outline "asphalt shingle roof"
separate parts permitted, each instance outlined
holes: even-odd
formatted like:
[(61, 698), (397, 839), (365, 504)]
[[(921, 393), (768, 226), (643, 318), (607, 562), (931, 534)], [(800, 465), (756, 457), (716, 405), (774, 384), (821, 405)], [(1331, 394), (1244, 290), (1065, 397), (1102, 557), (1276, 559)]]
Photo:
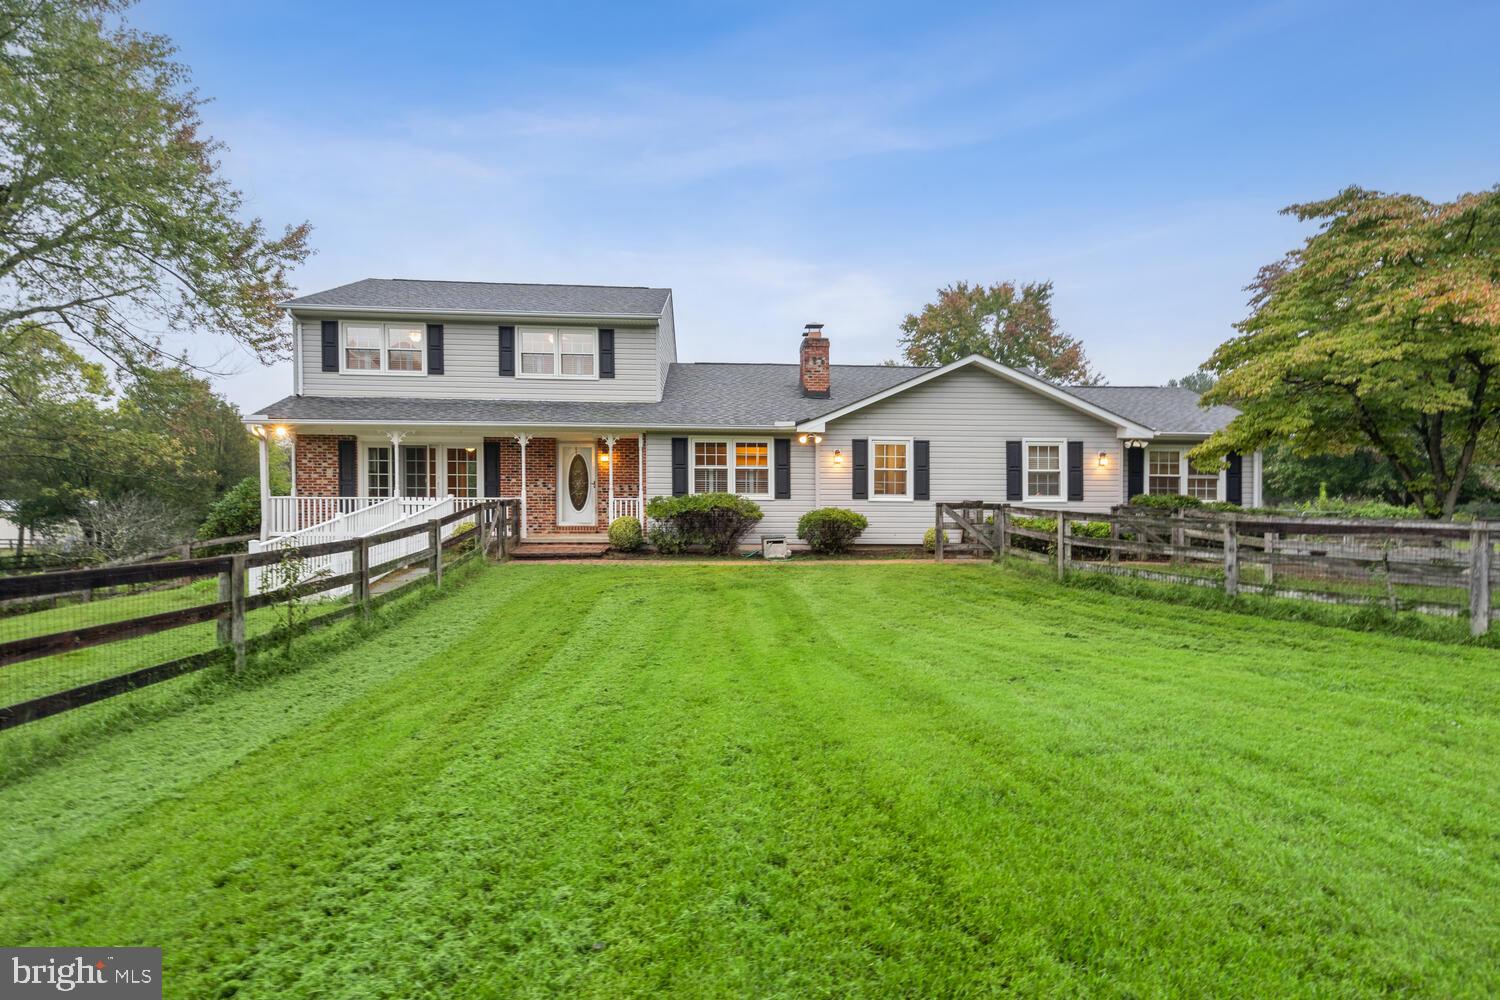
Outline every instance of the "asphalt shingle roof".
[(295, 298), (282, 304), (289, 307), (308, 306), (341, 307), (422, 312), (438, 311), (504, 315), (660, 316), (671, 293), (670, 289), (639, 287), (508, 283), (369, 278)]
[(1218, 405), (1206, 409), (1199, 406), (1199, 395), (1187, 389), (1178, 387), (1126, 386), (1098, 386), (1094, 387), (1065, 387), (1065, 391), (1161, 433), (1210, 434), (1227, 425), (1239, 411), (1228, 405)]
[[(358, 421), (371, 420), (423, 423), (488, 423), (504, 426), (580, 425), (623, 428), (771, 428), (779, 422), (806, 420), (833, 411), (919, 376), (931, 369), (920, 367), (830, 365), (831, 396), (824, 400), (801, 395), (797, 364), (680, 363), (671, 366), (661, 402), (528, 401), (399, 397), (287, 397), (259, 411), (274, 420)], [(1238, 411), (1226, 406), (1200, 409), (1197, 394), (1185, 389), (1157, 387), (1065, 387), (1065, 391), (1129, 420), (1162, 433), (1209, 434), (1227, 424)]]

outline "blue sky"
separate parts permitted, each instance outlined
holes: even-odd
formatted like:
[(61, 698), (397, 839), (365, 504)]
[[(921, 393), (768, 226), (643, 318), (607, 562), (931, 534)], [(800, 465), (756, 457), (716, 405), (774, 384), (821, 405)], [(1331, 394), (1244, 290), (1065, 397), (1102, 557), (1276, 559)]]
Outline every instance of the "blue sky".
[[(1306, 233), (1277, 209), (1355, 184), (1443, 199), (1500, 183), (1500, 5), (1340, 3), (818, 6), (814, 4), (571, 5), (257, 3), (235, 11), (216, 4), (148, 0), (129, 14), (133, 24), (173, 36), (206, 97), (209, 130), (228, 145), (223, 163), (254, 211), (273, 223), (310, 220), (317, 253), (295, 278), (306, 292), (369, 276), (665, 285), (674, 288), (681, 359), (792, 361), (803, 322), (826, 322), (835, 362), (875, 362), (897, 355), (898, 322), (951, 280), (1054, 280), (1057, 316), (1114, 384), (1156, 384), (1194, 369), (1245, 313), (1243, 286)], [(230, 370), (223, 387), (247, 411), (290, 392), (288, 365), (265, 368), (220, 345), (196, 344), (196, 357)]]

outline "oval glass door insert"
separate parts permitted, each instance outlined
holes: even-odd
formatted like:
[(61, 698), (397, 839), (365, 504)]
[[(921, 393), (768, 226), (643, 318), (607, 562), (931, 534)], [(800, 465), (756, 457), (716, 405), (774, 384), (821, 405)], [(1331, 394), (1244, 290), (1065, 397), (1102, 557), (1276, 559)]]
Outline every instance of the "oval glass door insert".
[(574, 455), (569, 467), (568, 480), (569, 500), (574, 510), (583, 511), (587, 502), (589, 488), (587, 462), (579, 455)]

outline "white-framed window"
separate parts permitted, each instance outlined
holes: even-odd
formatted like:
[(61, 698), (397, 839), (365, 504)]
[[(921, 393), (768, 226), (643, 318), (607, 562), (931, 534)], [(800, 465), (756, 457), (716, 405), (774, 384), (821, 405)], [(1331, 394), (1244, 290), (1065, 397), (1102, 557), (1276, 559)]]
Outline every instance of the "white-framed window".
[(1147, 492), (1153, 494), (1172, 494), (1192, 496), (1204, 501), (1217, 501), (1221, 495), (1221, 473), (1219, 469), (1202, 467), (1190, 459), (1185, 448), (1148, 448), (1147, 457)]
[(425, 372), (426, 333), (424, 325), (412, 323), (382, 323), (346, 320), (341, 326), (342, 333), (341, 368), (342, 373), (420, 375)]
[(594, 379), (598, 377), (598, 334), (596, 329), (522, 327), (517, 330), (520, 341), (520, 363), (518, 375), (524, 378)]
[(478, 497), (478, 472), (477, 447), (468, 447), (447, 447), (445, 454), (446, 494), (458, 497)]
[(1025, 440), (1023, 444), (1025, 466), (1024, 470), (1025, 500), (1030, 501), (1061, 501), (1066, 495), (1066, 476), (1063, 459), (1066, 442), (1058, 440)]
[(766, 496), (770, 495), (770, 459), (771, 445), (769, 441), (736, 441), (734, 446), (735, 492), (747, 497)]
[(870, 439), (869, 472), (870, 478), (869, 495), (872, 500), (907, 500), (911, 498), (912, 477), (911, 462), (912, 444), (909, 439)]
[(772, 443), (767, 439), (693, 439), (690, 443), (690, 485), (693, 493), (732, 492), (751, 498), (770, 499), (772, 491), (771, 461)]
[(1182, 455), (1179, 449), (1164, 449), (1154, 448), (1147, 451), (1147, 494), (1179, 494), (1183, 493), (1182, 472)]
[(402, 490), (404, 497), (431, 497), (436, 495), (437, 482), (436, 449), (425, 445), (404, 445), (401, 449), (401, 460)]
[(1189, 459), (1187, 472), (1186, 489), (1187, 495), (1206, 501), (1217, 501), (1219, 497), (1219, 473), (1217, 469), (1208, 470), (1199, 467), (1196, 462)]
[(693, 493), (729, 492), (729, 442), (721, 440), (695, 440), (692, 444), (692, 456), (693, 462), (692, 477)]
[(366, 495), (373, 498), (390, 498), (393, 483), (392, 476), (391, 447), (387, 446), (371, 446), (366, 449)]

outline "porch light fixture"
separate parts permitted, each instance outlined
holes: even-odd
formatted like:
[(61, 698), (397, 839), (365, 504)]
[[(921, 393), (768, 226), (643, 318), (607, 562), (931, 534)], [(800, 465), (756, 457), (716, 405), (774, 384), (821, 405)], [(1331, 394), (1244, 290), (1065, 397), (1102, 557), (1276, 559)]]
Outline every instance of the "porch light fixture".
[(821, 444), (823, 441), (823, 436), (820, 434), (816, 434), (812, 436), (815, 444)]
[(798, 444), (806, 445), (809, 441), (809, 435), (804, 433), (798, 436)]
[(1147, 447), (1148, 441), (1137, 439), (1128, 439), (1123, 442), (1125, 448), (1130, 449), (1143, 449)]
[(599, 453), (598, 458), (600, 464), (607, 466), (610, 462), (611, 458), (609, 450), (604, 450)]
[(841, 466), (843, 463), (843, 458), (841, 450), (836, 449), (834, 453), (833, 459), (835, 466)]
[(1101, 468), (1108, 467), (1108, 456), (1106, 452), (1100, 451), (1097, 458), (1097, 465)]
[(288, 435), (288, 428), (284, 425), (276, 425), (273, 429), (274, 436), (279, 440), (285, 440)]

